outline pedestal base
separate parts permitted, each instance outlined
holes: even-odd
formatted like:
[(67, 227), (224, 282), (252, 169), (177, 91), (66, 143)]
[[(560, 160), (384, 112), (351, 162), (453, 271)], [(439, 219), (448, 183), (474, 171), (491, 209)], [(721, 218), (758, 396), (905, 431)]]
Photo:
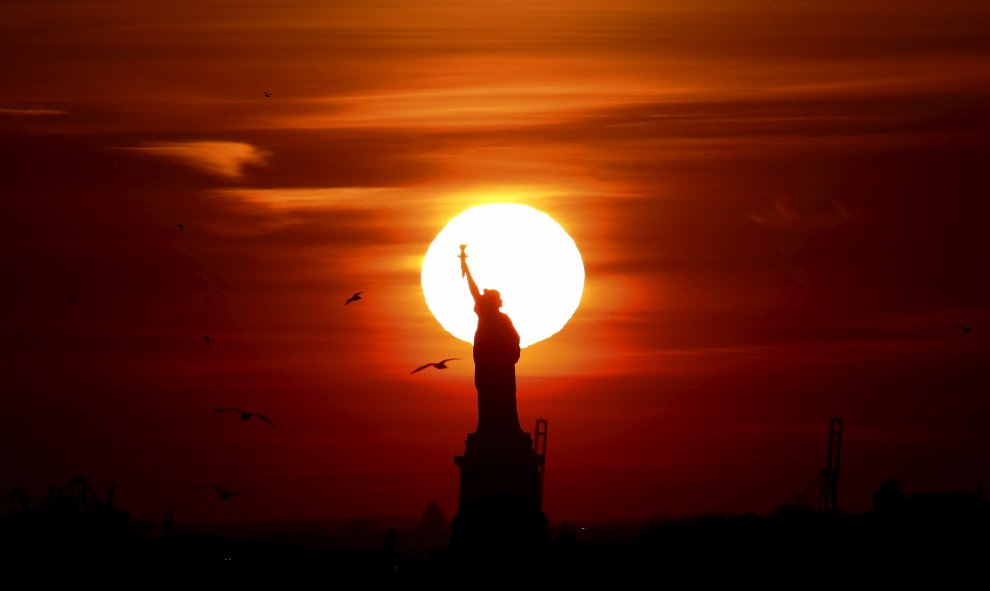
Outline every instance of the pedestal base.
[(542, 459), (534, 452), (530, 434), (520, 430), (508, 433), (472, 433), (467, 436), (465, 455), (455, 456), (455, 463), (461, 470), (459, 508), (452, 524), (451, 553), (458, 558), (475, 562), (488, 561), (494, 564), (504, 564), (506, 560), (524, 560), (537, 554), (548, 545), (548, 522), (541, 508), (539, 476), (539, 463)]

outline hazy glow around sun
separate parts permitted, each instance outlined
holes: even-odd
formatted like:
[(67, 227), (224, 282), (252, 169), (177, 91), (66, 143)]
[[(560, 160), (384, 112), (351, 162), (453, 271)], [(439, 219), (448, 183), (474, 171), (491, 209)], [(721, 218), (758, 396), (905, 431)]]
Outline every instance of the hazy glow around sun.
[(421, 279), (427, 306), (442, 326), (455, 337), (473, 344), (477, 320), (466, 279), (461, 277), (458, 245), (467, 244), (468, 264), (480, 290), (495, 289), (500, 292), (505, 313), (512, 319), (524, 347), (552, 336), (563, 328), (576, 310), (582, 297), (585, 276), (582, 258), (572, 238), (547, 214), (525, 205), (497, 203), (470, 208), (448, 222), (431, 244), (424, 258)]

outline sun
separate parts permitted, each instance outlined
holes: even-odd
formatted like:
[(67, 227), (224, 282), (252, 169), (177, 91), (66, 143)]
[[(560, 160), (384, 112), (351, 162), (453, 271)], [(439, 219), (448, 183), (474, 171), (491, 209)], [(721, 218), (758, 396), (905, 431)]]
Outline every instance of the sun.
[(582, 257), (574, 241), (558, 223), (547, 214), (526, 205), (495, 203), (470, 208), (449, 221), (432, 242), (424, 258), (421, 277), (423, 291), (427, 306), (444, 329), (457, 338), (473, 344), (477, 322), (473, 301), (466, 280), (460, 276), (459, 244), (467, 244), (468, 264), (479, 288), (499, 290), (503, 304), (502, 309), (512, 320), (520, 336), (520, 345), (524, 347), (548, 338), (561, 330), (578, 308), (583, 292), (585, 275)]

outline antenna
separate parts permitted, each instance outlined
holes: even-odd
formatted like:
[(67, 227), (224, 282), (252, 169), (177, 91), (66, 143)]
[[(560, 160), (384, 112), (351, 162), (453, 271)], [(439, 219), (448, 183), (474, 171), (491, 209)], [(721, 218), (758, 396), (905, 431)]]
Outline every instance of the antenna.
[(536, 420), (533, 448), (536, 454), (538, 465), (537, 469), (538, 479), (538, 494), (541, 507), (542, 505), (547, 447), (547, 441), (548, 423), (546, 419), (542, 418)]

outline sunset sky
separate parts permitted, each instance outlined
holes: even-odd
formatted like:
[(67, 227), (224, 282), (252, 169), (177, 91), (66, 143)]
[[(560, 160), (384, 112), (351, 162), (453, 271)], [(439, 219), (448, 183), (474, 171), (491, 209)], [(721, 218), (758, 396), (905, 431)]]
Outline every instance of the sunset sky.
[[(560, 334), (524, 350), (516, 369), (520, 418), (528, 431), (539, 416), (550, 421), (544, 509), (551, 521), (774, 510), (824, 468), (829, 417), (845, 419), (839, 509), (866, 511), (881, 480), (894, 476), (907, 492), (970, 491), (990, 482), (990, 284), (987, 263), (990, 243), (990, 2), (809, 2), (616, 0), (208, 1), (45, 0), (0, 5), (0, 250), (4, 428), (0, 437), (0, 492), (21, 485), (40, 503), (49, 486), (83, 474), (102, 492), (115, 480), (119, 506), (152, 521), (174, 506), (176, 523), (418, 514), (435, 498), (450, 518), (457, 509), (458, 472), (452, 461), (477, 420), (471, 361), (409, 375), (420, 364), (448, 357), (471, 358), (471, 346), (445, 333), (426, 306), (419, 278), (423, 255), (447, 221), (474, 204), (524, 203), (552, 215), (574, 239), (584, 259), (586, 282), (581, 306)], [(271, 416), (277, 427), (210, 411), (235, 405)], [(250, 501), (221, 503), (202, 482), (242, 492)], [(966, 335), (953, 324), (982, 325)], [(359, 289), (364, 300), (342, 306)]]

